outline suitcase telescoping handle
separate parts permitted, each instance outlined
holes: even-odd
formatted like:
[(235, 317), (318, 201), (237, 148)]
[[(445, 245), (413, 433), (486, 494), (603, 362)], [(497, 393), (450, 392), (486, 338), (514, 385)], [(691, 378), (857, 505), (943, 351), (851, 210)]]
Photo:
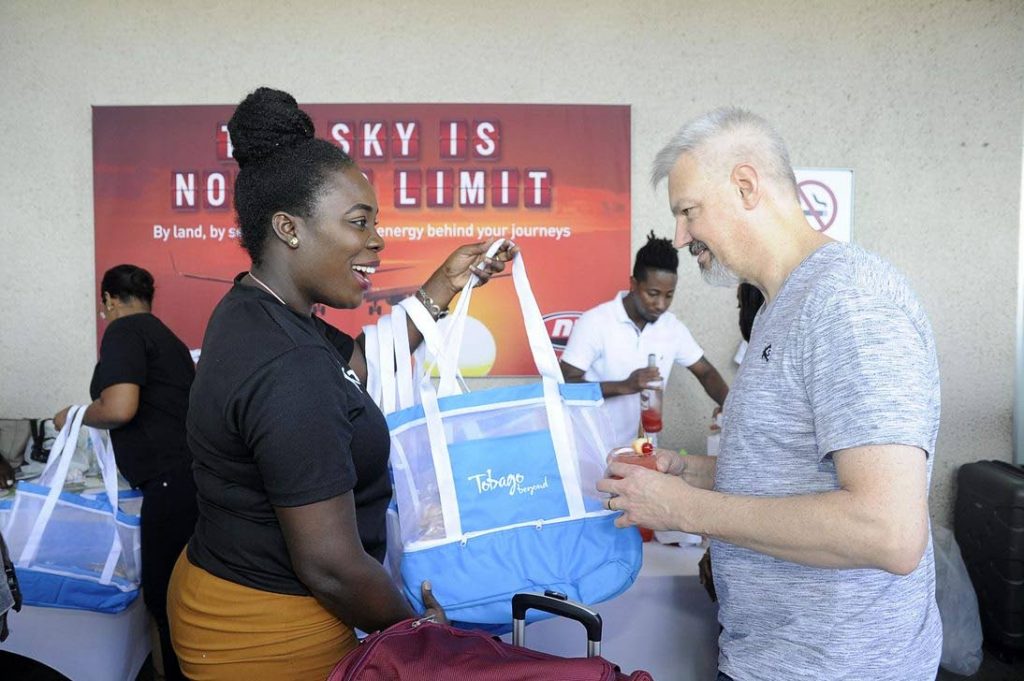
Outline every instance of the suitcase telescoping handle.
[(515, 594), (512, 599), (513, 621), (513, 645), (525, 646), (525, 624), (526, 612), (531, 609), (535, 609), (569, 618), (580, 622), (586, 629), (588, 642), (587, 653), (590, 658), (601, 654), (602, 619), (599, 613), (580, 604), (568, 600), (565, 594), (549, 590), (543, 594), (529, 593)]

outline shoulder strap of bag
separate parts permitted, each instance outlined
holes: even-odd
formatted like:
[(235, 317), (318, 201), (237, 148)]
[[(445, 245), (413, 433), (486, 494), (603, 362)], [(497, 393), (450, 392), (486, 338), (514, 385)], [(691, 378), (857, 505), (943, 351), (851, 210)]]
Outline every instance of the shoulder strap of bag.
[(461, 520), (455, 488), (454, 475), (436, 393), (429, 379), (429, 374), (425, 374), (421, 384), (421, 397), (434, 471), (436, 477), (446, 538), (462, 537)]
[[(447, 324), (448, 330), (444, 337), (441, 349), (444, 354), (443, 360), (439, 362), (439, 377), (438, 396), (445, 396), (458, 393), (458, 383), (462, 378), (458, 371), (459, 357), (463, 342), (473, 290), (481, 282), (477, 274), (471, 274), (459, 295), (455, 311), (448, 317)], [(506, 239), (497, 239), (486, 251), (485, 256), (492, 259)]]
[(395, 411), (397, 399), (395, 377), (395, 363), (393, 327), (393, 315), (385, 315), (380, 318), (377, 325), (379, 379), (381, 386), (381, 398), (379, 404), (384, 414), (389, 414)]
[[(468, 392), (458, 367), (458, 353), (454, 354), (454, 361), (449, 365), (449, 354), (445, 351), (448, 346), (448, 339), (442, 334), (438, 324), (425, 309), (420, 301), (412, 295), (399, 303), (424, 337), (424, 341), (417, 350), (416, 356), (423, 359), (428, 353), (432, 361), (421, 360), (417, 362), (417, 373), (421, 382), (424, 376), (429, 377), (431, 371), (436, 366), (442, 378), (441, 383), (443, 389), (439, 391), (440, 397)], [(452, 376), (447, 381), (444, 376)]]
[(442, 346), (442, 338), (436, 322), (425, 309), (420, 301), (413, 296), (409, 296), (398, 303), (405, 311), (408, 316), (419, 330), (424, 338), (423, 342), (430, 354), (435, 356), (439, 353)]
[(579, 482), (580, 478), (575, 444), (565, 406), (560, 393), (560, 386), (564, 381), (538, 306), (527, 276), (524, 258), (521, 252), (513, 261), (513, 278), (532, 354), (543, 383), (546, 410), (557, 463), (563, 486), (570, 517), (582, 517), (586, 512)]
[[(85, 406), (74, 405), (69, 407), (64, 426), (58, 434), (51, 449), (51, 454), (48, 458), (41, 474), (36, 482), (40, 485), (50, 487), (54, 486), (62, 488), (67, 476), (74, 453), (76, 449), (81, 426), (81, 418), (84, 418)], [(65, 452), (68, 452), (66, 464), (64, 457)], [(80, 417), (76, 426), (76, 414)], [(56, 485), (52, 484), (56, 481)]]
[[(433, 467), (437, 482), (445, 534), (449, 538), (462, 536), (461, 518), (459, 513), (452, 467), (437, 397), (458, 394), (458, 356), (461, 345), (460, 322), (467, 315), (474, 275), (462, 291), (455, 311), (449, 317), (448, 334), (442, 337), (436, 323), (417, 300), (412, 300), (406, 308), (424, 336), (424, 343), (434, 362), (425, 362), (419, 377), (419, 393), (424, 414)], [(432, 366), (438, 366), (440, 379), (436, 391), (430, 379)]]
[(56, 452), (59, 456), (51, 455), (46, 467), (40, 477), (50, 487), (47, 497), (34, 523), (28, 538), (16, 564), (21, 567), (28, 567), (34, 560), (38, 552), (42, 536), (51, 517), (64, 485), (77, 445), (78, 437), (86, 407), (74, 406), (69, 409), (66, 421), (51, 452)]
[(473, 274), (459, 295), (455, 310), (447, 319), (447, 330), (444, 336), (441, 348), (443, 356), (438, 363), (439, 375), (438, 394), (442, 396), (457, 394), (458, 389), (457, 376), (460, 352), (462, 347), (465, 329), (469, 313), (469, 307), (474, 286), (478, 284), (478, 278)]
[(397, 305), (392, 308), (392, 328), (394, 343), (394, 356), (396, 360), (396, 369), (395, 376), (397, 399), (397, 409), (405, 409), (414, 405), (414, 390), (412, 382), (412, 371), (410, 345), (407, 326), (408, 318), (405, 307)]
[[(434, 366), (446, 367), (448, 359), (443, 350), (446, 346), (446, 340), (437, 323), (414, 296), (410, 296), (394, 306), (390, 315), (381, 316), (377, 324), (363, 326), (368, 376), (367, 392), (385, 414), (413, 406), (419, 402), (419, 384), (412, 378), (424, 372), (429, 373)], [(413, 352), (410, 346), (407, 323), (411, 319), (425, 339)], [(455, 389), (444, 394), (456, 394), (468, 390), (457, 366), (454, 370)], [(434, 361), (429, 363), (424, 362), (428, 352)]]
[(533, 291), (528, 279), (523, 254), (520, 252), (513, 262), (512, 275), (532, 355), (539, 374), (561, 384), (564, 380)]
[[(526, 271), (525, 259), (521, 251), (512, 263), (512, 274), (518, 301), (534, 362), (539, 374), (543, 379), (546, 408), (552, 437), (558, 458), (559, 470), (566, 487), (566, 496), (571, 516), (581, 516), (584, 512), (582, 495), (575, 482), (579, 477), (575, 446), (559, 388), (564, 380)], [(463, 290), (456, 308), (452, 330), (447, 337), (448, 367), (457, 359), (462, 342), (472, 289), (479, 281), (474, 275)], [(497, 240), (487, 252), (488, 257), (493, 257), (503, 241)], [(446, 378), (443, 373), (438, 394), (443, 395), (442, 389), (446, 384)]]
[(364, 343), (364, 355), (367, 366), (367, 381), (366, 390), (370, 397), (379, 407), (382, 403), (382, 387), (380, 379), (379, 350), (378, 333), (376, 325), (368, 325), (363, 327)]
[(110, 583), (117, 563), (123, 549), (119, 534), (117, 530), (117, 512), (119, 507), (117, 470), (112, 446), (109, 435), (98, 429), (88, 428), (90, 438), (101, 472), (107, 497), (111, 507), (111, 512), (113, 517), (111, 546), (100, 578), (100, 583), (105, 585)]

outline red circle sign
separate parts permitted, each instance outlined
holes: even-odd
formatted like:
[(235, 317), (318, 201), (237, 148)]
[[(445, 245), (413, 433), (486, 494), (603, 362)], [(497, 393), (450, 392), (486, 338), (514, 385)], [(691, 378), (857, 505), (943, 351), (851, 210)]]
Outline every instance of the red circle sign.
[(825, 184), (817, 180), (804, 180), (798, 184), (798, 194), (805, 216), (812, 218), (817, 225), (816, 230), (823, 233), (828, 230), (835, 221), (838, 210), (837, 202), (834, 192)]

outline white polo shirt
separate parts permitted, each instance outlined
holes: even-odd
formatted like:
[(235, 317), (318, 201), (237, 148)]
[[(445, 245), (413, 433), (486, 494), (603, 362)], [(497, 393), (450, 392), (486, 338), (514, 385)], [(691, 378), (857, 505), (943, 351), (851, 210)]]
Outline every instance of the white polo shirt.
[[(666, 382), (675, 363), (690, 367), (703, 357), (703, 351), (685, 325), (672, 312), (665, 312), (654, 323), (647, 323), (641, 331), (627, 316), (622, 300), (628, 292), (622, 291), (611, 300), (585, 312), (576, 322), (560, 360), (585, 371), (584, 379), (591, 382), (624, 380), (635, 370), (647, 366), (648, 354), (655, 353), (660, 374)], [(604, 408), (614, 440), (610, 446), (628, 445), (637, 435), (640, 419), (639, 394), (605, 398)]]

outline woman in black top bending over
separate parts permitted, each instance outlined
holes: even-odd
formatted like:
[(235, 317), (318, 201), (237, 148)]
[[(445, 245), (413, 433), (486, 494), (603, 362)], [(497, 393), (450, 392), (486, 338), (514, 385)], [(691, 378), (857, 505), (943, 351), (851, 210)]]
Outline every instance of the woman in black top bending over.
[[(365, 391), (366, 363), (360, 343), (311, 314), (315, 305), (352, 309), (361, 305), (385, 244), (376, 229), (378, 208), (374, 190), (350, 158), (336, 145), (314, 138), (313, 122), (289, 94), (261, 87), (240, 103), (228, 125), (238, 167), (234, 199), (243, 241), (253, 263), (216, 307), (208, 325), (188, 415), (188, 440), (194, 456), (201, 517), (193, 537), (175, 569), (169, 600), (173, 639), (185, 672), (193, 679), (324, 679), (334, 664), (357, 644), (352, 629), (376, 631), (415, 614), (382, 567), (385, 544), (385, 513), (392, 493), (387, 468), (390, 440), (384, 417)], [(474, 273), (485, 280), (513, 255), (508, 248), (485, 260), (486, 242), (457, 249), (422, 287), (419, 297), (436, 316)], [(424, 602), (442, 619), (443, 611), (424, 584)], [(418, 345), (422, 336), (410, 327), (410, 341)]]
[[(101, 281), (102, 313), (109, 322), (101, 342), (99, 362), (95, 368), (89, 392), (94, 400), (87, 408), (82, 422), (91, 427), (109, 429), (118, 469), (131, 485), (144, 493), (141, 514), (141, 578), (144, 602), (157, 623), (165, 678), (183, 679), (170, 642), (166, 603), (167, 587), (176, 559), (192, 534), (197, 517), (196, 492), (191, 470), (192, 459), (185, 441), (185, 422), (190, 388), (196, 371), (187, 346), (151, 312), (154, 289), (153, 275), (138, 266), (125, 264), (109, 269)], [(62, 428), (68, 413), (67, 407), (54, 416), (55, 427)]]

